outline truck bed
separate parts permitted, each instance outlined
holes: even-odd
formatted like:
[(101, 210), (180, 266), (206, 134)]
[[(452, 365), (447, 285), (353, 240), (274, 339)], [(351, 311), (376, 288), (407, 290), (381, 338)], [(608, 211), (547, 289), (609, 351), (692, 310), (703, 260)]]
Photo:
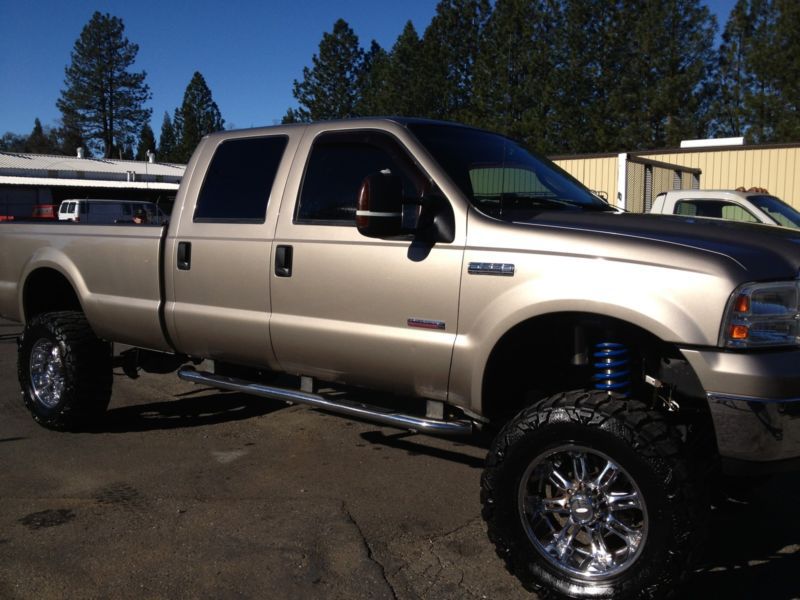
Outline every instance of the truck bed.
[(69, 282), (80, 298), (81, 306), (98, 337), (145, 348), (168, 350), (169, 346), (163, 332), (159, 316), (161, 301), (161, 250), (165, 227), (136, 225), (84, 225), (67, 222), (29, 223), (7, 222), (0, 225), (0, 315), (23, 321), (23, 295), (34, 294), (44, 303), (52, 292), (52, 284), (37, 286), (29, 283), (24, 290), (19, 288), (19, 282), (28, 280), (29, 275), (35, 271), (50, 275), (55, 271)]

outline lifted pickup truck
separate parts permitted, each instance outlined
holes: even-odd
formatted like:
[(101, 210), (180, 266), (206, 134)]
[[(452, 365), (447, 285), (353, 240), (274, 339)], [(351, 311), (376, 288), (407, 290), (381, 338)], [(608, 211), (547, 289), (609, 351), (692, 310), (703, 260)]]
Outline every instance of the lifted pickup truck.
[(800, 212), (778, 198), (761, 189), (746, 190), (741, 188), (734, 190), (675, 190), (658, 194), (650, 211), (654, 214), (673, 214), (691, 217), (725, 219), (749, 223), (755, 223), (799, 229), (800, 225)]
[[(476, 428), (498, 431), (488, 455), (480, 494), (489, 535), (508, 567), (532, 591), (571, 598), (652, 597), (667, 593), (688, 576), (717, 470), (747, 465), (759, 470), (796, 465), (800, 452), (800, 239), (796, 232), (725, 222), (619, 214), (558, 168), (503, 136), (453, 124), (408, 119), (372, 119), (223, 132), (205, 137), (189, 162), (168, 227), (5, 223), (0, 228), (0, 313), (26, 323), (19, 345), (18, 373), (24, 401), (36, 420), (50, 428), (81, 428), (105, 411), (111, 394), (112, 342), (134, 346), (141, 365), (213, 359), (214, 373), (183, 366), (178, 374), (188, 381), (316, 406), (398, 427), (441, 434), (467, 434)], [(407, 400), (403, 411), (362, 405), (323, 391), (320, 384), (385, 390)], [(270, 373), (289, 375), (297, 385), (279, 388)]]

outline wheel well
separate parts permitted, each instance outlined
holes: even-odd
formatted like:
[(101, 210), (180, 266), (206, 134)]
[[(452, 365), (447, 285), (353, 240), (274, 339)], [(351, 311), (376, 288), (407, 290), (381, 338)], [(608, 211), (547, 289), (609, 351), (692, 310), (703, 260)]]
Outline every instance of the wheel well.
[[(596, 344), (606, 342), (622, 343), (627, 347), (630, 361), (630, 394), (645, 397), (654, 395), (654, 388), (644, 383), (645, 375), (659, 377), (664, 370), (664, 365), (673, 361), (685, 362), (677, 347), (661, 340), (649, 332), (633, 324), (604, 316), (587, 313), (559, 313), (536, 318), (520, 323), (505, 334), (495, 346), (486, 365), (482, 387), (483, 414), (492, 421), (503, 422), (515, 414), (524, 406), (536, 400), (560, 392), (594, 385), (591, 378), (596, 371), (592, 363), (592, 352)], [(703, 396), (701, 389), (698, 395), (699, 384), (691, 371), (691, 377), (680, 385), (689, 396)]]
[(79, 298), (71, 284), (64, 275), (54, 269), (42, 268), (31, 273), (26, 280), (23, 293), (23, 303), (24, 317), (26, 321), (39, 314), (47, 312), (66, 310), (82, 310)]

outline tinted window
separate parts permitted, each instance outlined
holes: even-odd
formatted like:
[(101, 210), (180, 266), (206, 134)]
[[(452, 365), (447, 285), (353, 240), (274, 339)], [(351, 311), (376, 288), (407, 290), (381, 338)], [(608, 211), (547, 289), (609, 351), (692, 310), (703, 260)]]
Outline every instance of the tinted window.
[(711, 218), (716, 218), (754, 223), (759, 222), (752, 214), (742, 207), (736, 204), (728, 202), (715, 200), (688, 200), (676, 202), (676, 206), (675, 213), (681, 215)]
[(525, 220), (542, 210), (583, 210), (614, 211), (611, 207), (595, 196), (578, 181), (548, 160), (535, 154), (508, 138), (489, 132), (458, 126), (429, 123), (411, 123), (408, 127), (428, 150), (476, 208), (489, 215), (506, 220)]
[(194, 222), (264, 222), (269, 197), (276, 173), (288, 141), (286, 136), (251, 138), (224, 141), (218, 146), (211, 161), (204, 183), (199, 195), (194, 216)]
[(360, 186), (368, 175), (387, 171), (399, 176), (403, 182), (404, 195), (408, 198), (419, 197), (425, 184), (425, 179), (402, 148), (389, 136), (374, 132), (360, 132), (341, 134), (326, 134), (319, 137), (315, 142), (308, 162), (294, 222), (340, 225), (354, 225), (356, 205)]

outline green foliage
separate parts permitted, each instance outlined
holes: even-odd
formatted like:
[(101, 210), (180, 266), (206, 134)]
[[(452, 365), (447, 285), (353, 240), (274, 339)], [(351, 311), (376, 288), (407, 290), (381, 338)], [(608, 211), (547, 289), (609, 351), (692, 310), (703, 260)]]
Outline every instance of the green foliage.
[(482, 34), (491, 9), (488, 0), (441, 0), (437, 6), (436, 14), (424, 34), (422, 42), (420, 70), (416, 77), (418, 86), (425, 91), (425, 104), (422, 116), (473, 123), (472, 99), (475, 66)]
[(25, 144), (27, 140), (27, 137), (11, 132), (7, 132), (0, 137), (0, 151), (5, 152), (25, 152)]
[(46, 135), (40, 120), (36, 117), (33, 129), (24, 144), (24, 151), (29, 153), (46, 154), (56, 154), (58, 151), (57, 144), (53, 137)]
[(357, 116), (357, 107), (360, 100), (365, 70), (365, 55), (359, 44), (358, 38), (345, 20), (339, 18), (334, 25), (332, 33), (325, 32), (319, 45), (319, 53), (312, 56), (312, 68), (304, 67), (302, 81), (294, 80), (293, 93), (300, 106), (294, 113), (295, 120), (304, 122)]
[(120, 18), (95, 12), (75, 43), (71, 56), (71, 63), (65, 70), (65, 87), (56, 103), (65, 120), (73, 123), (90, 146), (102, 152), (106, 157), (113, 156), (115, 144), (124, 145), (138, 133), (143, 124), (149, 120), (151, 111), (143, 106), (150, 97), (149, 88), (145, 82), (145, 72), (134, 73), (129, 70), (134, 63), (139, 47), (124, 36), (124, 24)]
[(159, 161), (164, 162), (179, 162), (177, 155), (177, 140), (174, 127), (168, 113), (165, 112), (163, 120), (159, 139), (158, 152), (157, 152)]
[(472, 120), (483, 127), (497, 131), (525, 142), (528, 146), (541, 152), (550, 152), (561, 148), (554, 119), (559, 81), (557, 59), (558, 36), (553, 25), (560, 18), (553, 3), (545, 0), (498, 0), (483, 32), (475, 66)]
[(800, 140), (800, 6), (794, 0), (738, 0), (724, 31), (720, 48), (717, 77), (720, 94), (714, 106), (715, 118), (715, 133), (722, 135), (745, 136), (749, 142), (787, 142)]
[(175, 160), (182, 163), (187, 163), (191, 155), (203, 136), (224, 129), (224, 120), (207, 84), (201, 73), (195, 72), (185, 91), (181, 107), (176, 109), (173, 121), (174, 133), (176, 141)]
[(139, 135), (139, 141), (135, 157), (136, 160), (143, 161), (147, 160), (147, 155), (148, 151), (155, 152), (156, 148), (155, 136), (153, 131), (149, 124), (145, 123), (142, 128)]

